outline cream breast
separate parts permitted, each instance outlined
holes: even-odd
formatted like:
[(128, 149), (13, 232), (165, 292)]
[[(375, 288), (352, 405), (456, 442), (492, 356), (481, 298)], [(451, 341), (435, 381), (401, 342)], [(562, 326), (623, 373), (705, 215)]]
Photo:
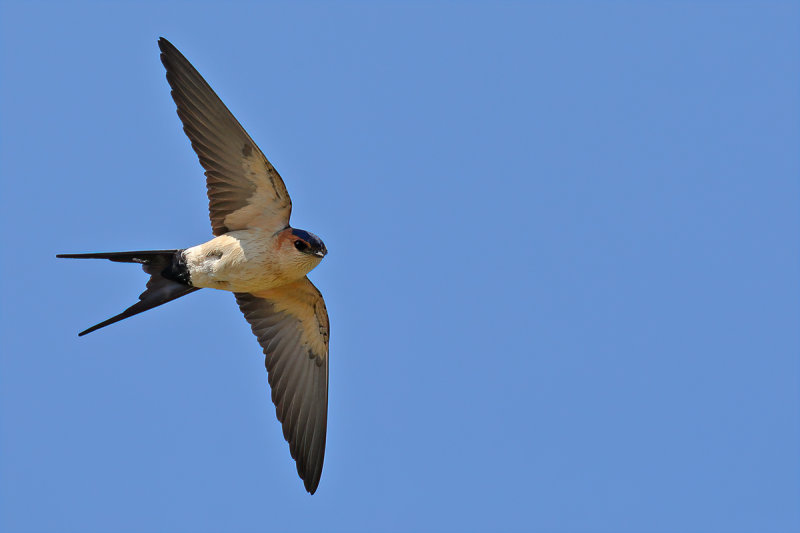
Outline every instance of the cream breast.
[(257, 292), (272, 289), (300, 279), (319, 263), (319, 259), (297, 252), (283, 233), (273, 234), (257, 229), (234, 231), (217, 237), (207, 242), (185, 250), (184, 256), (193, 286), (218, 289), (236, 292)]

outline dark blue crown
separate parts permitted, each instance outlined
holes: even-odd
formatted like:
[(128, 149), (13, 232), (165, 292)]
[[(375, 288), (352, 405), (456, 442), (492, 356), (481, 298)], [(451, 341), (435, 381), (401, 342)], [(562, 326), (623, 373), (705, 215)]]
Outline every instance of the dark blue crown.
[(327, 254), (327, 250), (322, 240), (317, 236), (311, 233), (304, 230), (292, 228), (292, 234), (308, 243), (310, 247), (313, 251), (320, 251)]

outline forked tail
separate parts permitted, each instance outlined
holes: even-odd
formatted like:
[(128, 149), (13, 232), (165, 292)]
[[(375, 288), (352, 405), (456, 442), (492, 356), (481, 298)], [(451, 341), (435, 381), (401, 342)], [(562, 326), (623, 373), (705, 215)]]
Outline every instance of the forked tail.
[(131, 306), (121, 313), (87, 329), (79, 333), (79, 337), (129, 317), (176, 299), (199, 289), (191, 285), (189, 273), (182, 255), (183, 250), (156, 250), (152, 251), (118, 252), (73, 254), (58, 254), (57, 258), (102, 259), (106, 259), (116, 262), (137, 263), (141, 264), (144, 271), (151, 276), (146, 286), (146, 290), (138, 297), (140, 301)]

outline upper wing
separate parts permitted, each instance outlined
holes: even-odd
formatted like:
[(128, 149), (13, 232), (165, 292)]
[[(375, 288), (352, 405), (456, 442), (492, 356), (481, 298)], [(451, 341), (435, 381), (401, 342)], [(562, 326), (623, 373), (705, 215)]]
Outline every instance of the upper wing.
[(278, 419), (282, 424), (284, 436), (289, 444), (292, 457), (296, 460), (298, 473), (303, 480), (307, 491), (313, 494), (318, 486), (323, 464), (326, 439), (328, 384), (328, 352), (329, 322), (324, 300), (316, 287), (305, 276), (303, 279), (283, 287), (255, 294), (235, 293), (237, 301), (266, 355), (266, 368)]
[(172, 89), (171, 94), (177, 106), (177, 112), (201, 164), (206, 170), (210, 217), (214, 235), (220, 235), (232, 230), (260, 227), (277, 231), (288, 226), (291, 209), (291, 201), (282, 179), (244, 129), (189, 61), (167, 39), (161, 38), (159, 42), (162, 62), (166, 68), (168, 81)]

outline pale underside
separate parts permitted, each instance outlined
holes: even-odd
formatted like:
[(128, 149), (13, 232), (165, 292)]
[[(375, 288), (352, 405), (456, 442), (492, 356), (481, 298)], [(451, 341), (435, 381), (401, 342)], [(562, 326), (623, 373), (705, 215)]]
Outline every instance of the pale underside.
[[(259, 229), (235, 230), (217, 237), (205, 243), (185, 250), (184, 255), (194, 286), (238, 292), (258, 293), (285, 285), (302, 278), (322, 261), (320, 257), (293, 251), (290, 243), (286, 243), (282, 234), (275, 234)], [(289, 253), (282, 252), (289, 247)]]

